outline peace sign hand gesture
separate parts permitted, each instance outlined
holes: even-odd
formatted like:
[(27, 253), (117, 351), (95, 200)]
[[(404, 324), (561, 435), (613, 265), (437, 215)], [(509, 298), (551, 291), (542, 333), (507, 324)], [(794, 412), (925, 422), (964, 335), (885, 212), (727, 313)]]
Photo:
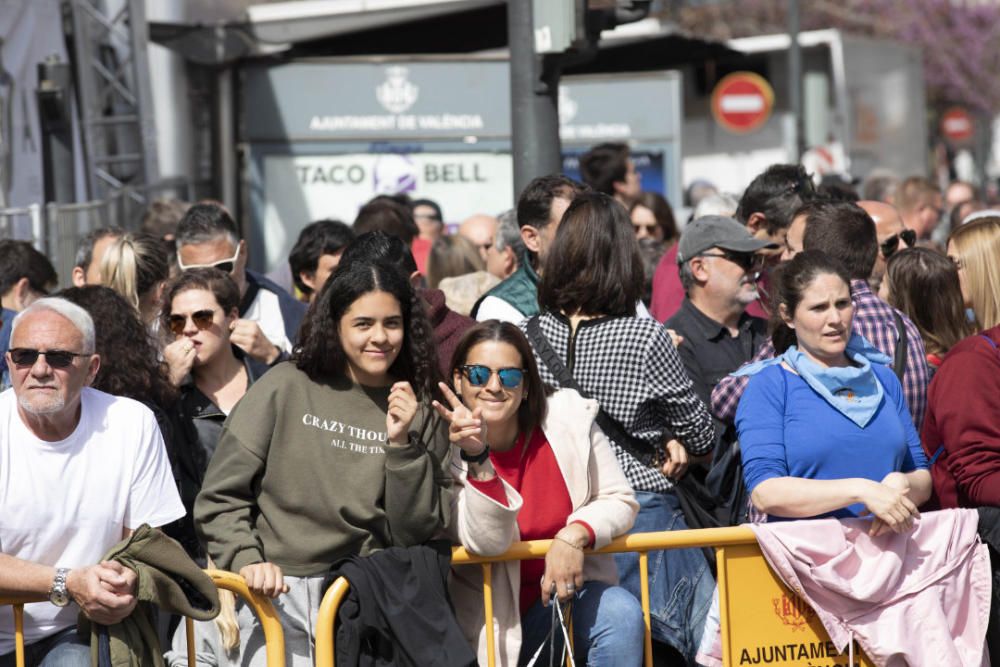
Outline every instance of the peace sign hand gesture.
[(436, 400), (431, 403), (444, 420), (449, 421), (449, 440), (471, 456), (475, 456), (481, 453), (486, 446), (486, 424), (482, 421), (480, 408), (470, 411), (446, 383), (440, 382), (439, 387), (452, 409), (450, 410)]

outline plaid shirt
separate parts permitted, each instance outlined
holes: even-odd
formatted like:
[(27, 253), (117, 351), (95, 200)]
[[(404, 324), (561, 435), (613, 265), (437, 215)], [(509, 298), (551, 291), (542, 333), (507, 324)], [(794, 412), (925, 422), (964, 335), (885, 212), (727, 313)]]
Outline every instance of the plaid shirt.
[[(852, 331), (864, 337), (876, 348), (892, 358), (899, 338), (893, 313), (897, 311), (873, 294), (867, 282), (862, 280), (852, 280), (850, 284), (851, 296), (854, 307)], [(911, 320), (899, 312), (906, 330), (907, 342), (907, 356), (902, 384), (905, 397), (916, 428), (920, 431), (927, 404), (927, 389), (928, 381), (925, 348), (918, 330)], [(737, 406), (750, 378), (727, 376), (716, 385), (711, 398), (713, 411), (717, 418), (730, 424), (734, 420)], [(773, 358), (775, 351), (772, 342), (768, 340), (752, 361)]]
[[(697, 396), (665, 328), (653, 319), (633, 317), (608, 317), (582, 321), (571, 336), (570, 321), (560, 314), (546, 312), (539, 317), (540, 327), (550, 345), (570, 371), (580, 387), (599, 403), (606, 413), (621, 424), (627, 432), (648, 444), (651, 450), (662, 450), (666, 434), (673, 434), (693, 456), (708, 453), (715, 444), (715, 429), (707, 407)], [(659, 470), (642, 464), (612, 440), (613, 450), (629, 482), (636, 490), (662, 492), (670, 490), (673, 485)], [(535, 352), (542, 380), (547, 384), (558, 387), (559, 383)], [(518, 325), (526, 330), (527, 320)]]

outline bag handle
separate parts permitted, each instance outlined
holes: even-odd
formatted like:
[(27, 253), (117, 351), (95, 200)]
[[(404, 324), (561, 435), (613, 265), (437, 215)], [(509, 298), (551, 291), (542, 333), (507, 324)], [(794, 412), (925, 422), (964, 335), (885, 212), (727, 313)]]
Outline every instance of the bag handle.
[[(555, 351), (542, 331), (539, 323), (540, 315), (536, 315), (528, 320), (526, 328), (527, 336), (544, 364), (563, 388), (573, 389), (585, 398), (593, 398), (576, 381), (572, 374)], [(606, 413), (600, 405), (595, 420), (607, 436), (644, 465), (651, 467), (658, 467), (658, 455), (647, 443), (632, 435), (615, 419)]]

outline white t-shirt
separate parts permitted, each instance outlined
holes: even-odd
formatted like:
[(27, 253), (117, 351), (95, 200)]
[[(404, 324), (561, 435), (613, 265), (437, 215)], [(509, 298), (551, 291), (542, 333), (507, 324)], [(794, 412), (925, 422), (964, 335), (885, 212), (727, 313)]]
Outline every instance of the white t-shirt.
[(253, 301), (242, 316), (243, 319), (255, 321), (266, 338), (283, 352), (291, 353), (293, 345), (287, 337), (284, 326), (284, 319), (281, 311), (279, 298), (276, 294), (260, 287)]
[[(139, 402), (84, 387), (80, 422), (74, 432), (62, 442), (48, 442), (37, 439), (20, 419), (13, 389), (0, 393), (0, 553), (48, 565), (71, 568), (97, 564), (109, 549), (122, 540), (124, 529), (135, 529), (145, 523), (157, 528), (183, 516), (185, 512), (172, 475), (163, 440), (153, 413)], [(61, 609), (46, 602), (25, 605), (25, 641), (29, 644), (76, 624), (79, 609), (74, 602)], [(0, 615), (0, 655), (14, 651), (13, 619), (10, 613)]]

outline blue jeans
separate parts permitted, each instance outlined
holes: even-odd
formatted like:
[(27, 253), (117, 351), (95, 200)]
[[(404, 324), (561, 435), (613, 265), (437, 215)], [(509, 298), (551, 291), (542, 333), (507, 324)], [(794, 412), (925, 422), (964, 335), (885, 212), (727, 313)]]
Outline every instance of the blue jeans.
[[(91, 667), (91, 652), (89, 640), (85, 643), (79, 638), (75, 626), (25, 646), (25, 667)], [(0, 656), (0, 667), (14, 667), (16, 661), (15, 652)]]
[[(632, 595), (620, 587), (593, 581), (584, 584), (572, 600), (573, 645), (575, 664), (596, 667), (637, 667), (642, 664), (644, 627), (641, 606)], [(543, 607), (540, 599), (521, 617), (522, 643), (518, 665), (526, 665), (543, 642), (545, 647), (536, 665), (549, 666), (548, 640), (547, 635), (552, 627), (552, 607)], [(561, 653), (564, 641), (561, 632), (556, 626), (557, 637), (556, 646), (557, 654)]]
[[(651, 624), (653, 639), (671, 645), (693, 664), (715, 588), (715, 582), (702, 551), (691, 548), (648, 552)], [(630, 533), (687, 529), (676, 494), (637, 491), (635, 495), (640, 507), (636, 521)], [(638, 553), (615, 554), (621, 586), (641, 600), (641, 587)]]

